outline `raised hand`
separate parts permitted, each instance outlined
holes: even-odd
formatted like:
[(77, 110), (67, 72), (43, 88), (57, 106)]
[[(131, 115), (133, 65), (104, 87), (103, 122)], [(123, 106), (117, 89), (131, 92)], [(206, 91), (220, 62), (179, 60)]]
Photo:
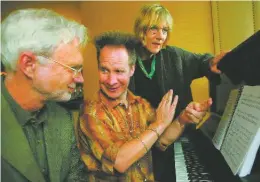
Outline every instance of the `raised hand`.
[(175, 114), (175, 110), (177, 105), (178, 99), (178, 95), (174, 96), (173, 102), (172, 100), (173, 96), (173, 92), (172, 89), (165, 94), (160, 103), (156, 111), (156, 114), (157, 120), (155, 120), (161, 123), (165, 124), (166, 127), (171, 123)]
[(212, 104), (212, 100), (210, 97), (208, 100), (201, 102), (190, 102), (187, 107), (183, 110), (179, 117), (179, 122), (183, 124), (192, 123), (197, 124), (202, 121), (204, 116), (205, 116), (207, 111)]

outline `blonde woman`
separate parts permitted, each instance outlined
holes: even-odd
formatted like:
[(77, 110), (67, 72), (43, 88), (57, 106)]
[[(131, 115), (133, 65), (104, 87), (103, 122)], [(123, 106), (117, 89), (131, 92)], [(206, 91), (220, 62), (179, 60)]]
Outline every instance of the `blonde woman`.
[[(179, 102), (177, 107), (175, 116), (177, 118), (183, 110), (184, 110), (190, 113), (188, 116), (191, 122), (198, 123), (204, 115), (198, 110), (187, 107), (189, 103), (192, 104), (192, 98), (190, 84), (194, 79), (205, 76), (212, 82), (219, 82), (219, 71), (216, 66), (223, 55), (216, 56), (215, 58), (209, 54), (196, 54), (174, 46), (169, 46), (167, 43), (171, 35), (171, 31), (173, 28), (173, 19), (169, 11), (161, 5), (157, 4), (153, 4), (142, 7), (135, 21), (134, 30), (135, 35), (139, 38), (140, 43), (137, 47), (137, 58), (136, 69), (129, 86), (130, 90), (148, 100), (156, 109), (163, 95), (171, 89), (174, 90), (174, 94), (179, 95)], [(174, 170), (175, 172), (174, 166), (173, 147), (168, 147), (168, 149), (163, 152), (154, 148), (153, 151), (153, 159), (155, 179), (159, 181), (175, 181)], [(169, 144), (176, 140), (176, 134), (172, 132), (172, 136), (169, 136)], [(210, 98), (209, 100), (205, 101), (205, 104), (211, 105), (212, 102)]]

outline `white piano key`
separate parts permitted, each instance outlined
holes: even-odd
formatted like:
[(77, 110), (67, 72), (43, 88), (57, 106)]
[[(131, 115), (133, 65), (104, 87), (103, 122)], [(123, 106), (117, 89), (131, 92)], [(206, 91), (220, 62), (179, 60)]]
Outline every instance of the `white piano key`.
[(188, 178), (188, 174), (186, 166), (183, 152), (182, 147), (182, 145), (180, 141), (176, 141), (174, 144), (175, 159), (176, 177), (176, 182), (189, 182), (190, 180)]

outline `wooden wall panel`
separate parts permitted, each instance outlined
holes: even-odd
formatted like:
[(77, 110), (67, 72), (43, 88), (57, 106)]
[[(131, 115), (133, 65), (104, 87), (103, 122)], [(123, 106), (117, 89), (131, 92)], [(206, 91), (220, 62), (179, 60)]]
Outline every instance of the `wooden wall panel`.
[[(223, 51), (227, 51), (232, 49), (238, 45), (254, 33), (260, 26), (260, 2), (246, 1), (215, 1), (211, 3), (212, 7), (212, 11), (213, 29), (215, 51), (217, 54)], [(216, 110), (220, 112), (220, 114), (224, 110), (226, 102), (228, 98), (230, 90), (236, 87), (230, 81), (225, 75), (221, 75), (222, 79), (222, 83), (216, 88), (216, 102), (217, 100)]]
[(212, 3), (212, 9), (214, 9), (212, 17), (213, 17), (214, 35), (214, 40), (216, 40), (214, 43), (217, 51), (226, 51), (232, 49), (244, 40), (254, 33), (254, 28), (253, 7), (253, 3), (250, 1), (217, 1)]
[(256, 31), (260, 30), (260, 1), (254, 1), (252, 2), (253, 10), (254, 26), (254, 31)]

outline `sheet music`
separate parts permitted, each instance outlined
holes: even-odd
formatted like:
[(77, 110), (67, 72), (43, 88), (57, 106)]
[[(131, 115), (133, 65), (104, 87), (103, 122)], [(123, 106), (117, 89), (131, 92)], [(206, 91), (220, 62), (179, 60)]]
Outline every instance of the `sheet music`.
[(255, 137), (254, 138), (250, 148), (245, 158), (245, 161), (238, 173), (240, 177), (243, 177), (249, 174), (250, 174), (250, 172), (253, 166), (253, 164), (252, 160), (254, 160), (256, 156), (257, 152), (258, 151), (253, 148), (259, 148), (260, 144), (260, 128), (259, 128)]
[(228, 100), (222, 117), (221, 118), (221, 119), (215, 134), (212, 140), (214, 146), (215, 146), (219, 151), (222, 144), (226, 133), (231, 121), (232, 117), (233, 114), (236, 106), (239, 93), (239, 90), (237, 89), (235, 89), (230, 92)]
[[(259, 146), (253, 146), (252, 143), (257, 133), (260, 126), (260, 86), (244, 86), (240, 99), (235, 112), (233, 116), (232, 121), (224, 141), (221, 148), (221, 152), (231, 169), (234, 174), (237, 174), (239, 170), (242, 166), (244, 162), (246, 156), (248, 152), (257, 151)], [(251, 157), (247, 159), (251, 161), (245, 161), (248, 163), (253, 163), (255, 159)]]

